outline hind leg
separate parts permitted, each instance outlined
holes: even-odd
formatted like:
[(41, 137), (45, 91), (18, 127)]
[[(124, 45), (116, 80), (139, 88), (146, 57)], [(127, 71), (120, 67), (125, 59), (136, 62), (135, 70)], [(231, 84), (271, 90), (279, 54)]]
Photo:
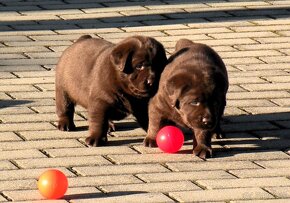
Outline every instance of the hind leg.
[(64, 131), (71, 131), (75, 130), (75, 125), (73, 121), (74, 113), (75, 109), (75, 105), (74, 104), (67, 95), (62, 89), (56, 89), (56, 112), (59, 119), (58, 121), (58, 125), (57, 126), (59, 130)]

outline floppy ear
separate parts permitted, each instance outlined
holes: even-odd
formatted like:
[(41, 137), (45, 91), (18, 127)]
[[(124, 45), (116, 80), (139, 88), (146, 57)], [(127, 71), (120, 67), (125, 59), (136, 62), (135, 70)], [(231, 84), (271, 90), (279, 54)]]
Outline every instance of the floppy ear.
[(165, 86), (166, 91), (169, 97), (171, 106), (179, 109), (179, 97), (180, 97), (182, 92), (184, 88), (182, 84), (184, 84), (183, 78), (177, 75), (168, 80)]
[(140, 47), (140, 43), (138, 39), (134, 38), (128, 38), (116, 45), (114, 49), (112, 51), (110, 57), (110, 59), (114, 66), (118, 68), (118, 69), (123, 72), (127, 72), (130, 70), (126, 70), (131, 67), (131, 62), (133, 53), (137, 50), (138, 47)]
[(178, 51), (184, 48), (192, 46), (194, 44), (191, 40), (185, 39), (182, 39), (178, 40), (175, 46), (175, 51)]

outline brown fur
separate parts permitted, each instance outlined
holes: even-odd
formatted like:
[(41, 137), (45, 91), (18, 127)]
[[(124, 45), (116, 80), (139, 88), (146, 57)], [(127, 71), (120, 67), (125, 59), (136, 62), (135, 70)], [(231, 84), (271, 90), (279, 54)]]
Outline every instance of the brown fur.
[(223, 62), (216, 52), (209, 47), (203, 44), (194, 43), (186, 39), (180, 39), (176, 45), (176, 51), (169, 59), (169, 63), (165, 68), (161, 76), (158, 92), (151, 100), (149, 106), (149, 123), (148, 134), (144, 141), (145, 146), (155, 146), (156, 135), (159, 130), (166, 125), (171, 124), (189, 128), (193, 131), (193, 153), (201, 158), (205, 158), (212, 155), (211, 142), (212, 135), (222, 136), (222, 132), (220, 126), (220, 121), (223, 114), (226, 103), (226, 95), (228, 87), (228, 78), (226, 69)]
[(95, 146), (104, 145), (107, 141), (107, 133), (110, 121), (122, 119), (131, 113), (135, 116), (141, 127), (147, 130), (148, 126), (148, 101), (157, 91), (160, 75), (164, 68), (167, 61), (163, 46), (153, 38), (138, 36), (129, 37), (117, 44), (114, 44), (104, 40), (95, 38), (85, 35), (80, 38), (71, 46), (64, 51), (57, 65), (56, 72), (56, 109), (59, 119), (58, 124), (58, 128), (65, 131), (74, 130), (75, 126), (73, 120), (75, 104), (79, 104), (88, 110), (89, 130), (89, 136), (86, 140), (87, 144)]

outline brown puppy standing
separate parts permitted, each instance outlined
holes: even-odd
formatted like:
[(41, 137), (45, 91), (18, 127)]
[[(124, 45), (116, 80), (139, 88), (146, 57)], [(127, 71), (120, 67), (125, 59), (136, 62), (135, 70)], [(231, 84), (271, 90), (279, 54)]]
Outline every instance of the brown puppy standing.
[(107, 141), (107, 133), (110, 121), (124, 119), (128, 114), (133, 114), (136, 118), (141, 127), (147, 130), (148, 126), (148, 101), (157, 91), (160, 76), (167, 62), (165, 51), (162, 45), (154, 39), (149, 37), (137, 36), (129, 37), (117, 44), (114, 44), (104, 40), (95, 38), (85, 35), (80, 38), (71, 46), (64, 51), (56, 67), (56, 110), (59, 118), (58, 127), (60, 130), (67, 131), (74, 130), (75, 126), (73, 120), (75, 104), (79, 104), (88, 110), (89, 130), (89, 137), (85, 139), (87, 144), (95, 146), (104, 145)]
[(193, 141), (193, 153), (201, 158), (205, 158), (212, 155), (211, 142), (212, 136), (222, 137), (222, 132), (220, 126), (220, 121), (223, 114), (226, 103), (226, 95), (228, 88), (228, 78), (226, 69), (224, 63), (215, 51), (209, 47), (203, 44), (194, 43), (186, 39), (182, 39), (177, 42), (175, 53), (169, 58), (169, 62), (161, 75), (159, 87), (157, 94), (151, 100), (149, 106), (149, 123), (148, 134), (144, 141), (145, 146), (156, 146), (156, 133), (164, 126), (170, 124), (175, 124), (179, 126), (190, 128), (194, 132)]

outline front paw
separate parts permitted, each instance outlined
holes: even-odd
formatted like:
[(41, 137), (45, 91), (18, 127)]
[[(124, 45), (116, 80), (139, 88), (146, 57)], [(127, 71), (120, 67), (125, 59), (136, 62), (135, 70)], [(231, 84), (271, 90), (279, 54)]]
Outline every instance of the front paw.
[(107, 137), (103, 137), (99, 138), (92, 136), (90, 136), (86, 138), (85, 141), (87, 145), (94, 147), (101, 146), (105, 146), (107, 143), (108, 142)]
[(57, 128), (62, 131), (74, 131), (75, 129), (76, 128), (74, 123), (69, 121), (69, 119), (60, 119), (58, 122)]
[(196, 146), (193, 150), (193, 154), (205, 160), (207, 158), (213, 157), (212, 156), (212, 148), (209, 147), (203, 144), (200, 144)]
[(151, 138), (147, 136), (147, 138), (146, 136), (143, 142), (144, 146), (147, 147), (157, 147), (156, 139)]

